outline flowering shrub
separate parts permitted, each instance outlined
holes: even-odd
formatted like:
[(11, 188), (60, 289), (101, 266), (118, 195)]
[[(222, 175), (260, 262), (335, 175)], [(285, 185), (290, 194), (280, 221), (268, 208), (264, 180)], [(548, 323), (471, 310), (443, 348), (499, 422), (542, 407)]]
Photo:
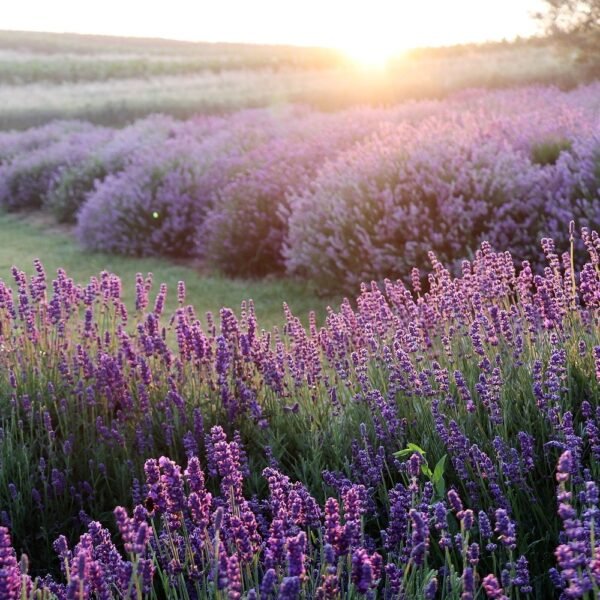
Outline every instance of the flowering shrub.
[(203, 158), (197, 142), (191, 139), (177, 139), (156, 147), (150, 151), (133, 157), (129, 167), (117, 174), (108, 176), (90, 195), (79, 216), (77, 234), (82, 244), (91, 249), (102, 250), (135, 255), (188, 255), (193, 248), (195, 232), (208, 207), (208, 191), (199, 186), (199, 179), (203, 171)]
[(136, 255), (155, 255), (188, 256), (196, 254), (202, 241), (198, 239), (197, 233), (214, 199), (215, 193), (241, 168), (243, 155), (275, 134), (283, 127), (283, 123), (268, 112), (269, 111), (245, 111), (233, 117), (225, 127), (220, 119), (194, 120), (189, 128), (184, 126), (177, 130), (174, 136), (162, 145), (149, 145), (146, 150), (137, 152), (124, 170), (106, 177), (88, 196), (78, 218), (77, 236), (86, 248)]
[(93, 149), (92, 154), (84, 161), (70, 166), (63, 171), (58, 182), (50, 191), (45, 202), (60, 222), (75, 222), (77, 213), (96, 184), (104, 179), (107, 175), (120, 173), (137, 153), (144, 153), (155, 144), (161, 144), (168, 138), (174, 135), (177, 129), (175, 120), (161, 115), (155, 115), (138, 121), (134, 124), (119, 131), (103, 146)]
[(81, 121), (54, 121), (42, 126), (24, 131), (4, 131), (0, 132), (0, 164), (8, 162), (20, 154), (30, 152), (58, 141), (70, 133), (90, 131), (95, 127), (88, 123)]
[(536, 240), (544, 236), (565, 242), (563, 223), (574, 218), (579, 226), (600, 227), (600, 98), (598, 83), (567, 92), (548, 87), (531, 87), (493, 92), (469, 89), (441, 101), (412, 102), (379, 109), (356, 109), (327, 114), (304, 107), (246, 110), (219, 117), (197, 117), (183, 122), (157, 115), (115, 132), (71, 122), (0, 135), (0, 202), (10, 210), (45, 206), (61, 221), (78, 221), (78, 237), (86, 248), (131, 254), (195, 256), (231, 275), (264, 275), (283, 272), (309, 277), (330, 289), (352, 291), (366, 278), (394, 278), (427, 264), (427, 254), (431, 249), (458, 274), (462, 259), (472, 257), (482, 240), (511, 251), (518, 261), (535, 254)]
[(58, 184), (64, 171), (86, 161), (93, 151), (108, 141), (112, 135), (112, 131), (104, 128), (95, 128), (88, 130), (69, 132), (53, 143), (41, 146), (33, 150), (18, 154), (10, 161), (0, 166), (0, 206), (12, 211), (40, 208), (52, 188)]
[(551, 235), (558, 237), (562, 221), (567, 214), (576, 219), (578, 223), (589, 228), (597, 228), (600, 220), (600, 205), (598, 201), (600, 197), (600, 131), (592, 130), (591, 132), (574, 140), (570, 152), (561, 152), (556, 162), (552, 180), (547, 196), (550, 201), (546, 205), (550, 213), (548, 220), (548, 229)]
[(283, 245), (287, 235), (288, 195), (305, 187), (324, 162), (362, 138), (369, 136), (376, 127), (395, 116), (390, 111), (356, 110), (332, 116), (314, 115), (297, 119), (288, 129), (283, 137), (270, 140), (241, 157), (235, 176), (217, 191), (215, 203), (199, 234), (204, 254), (208, 261), (231, 275), (251, 275), (260, 276), (284, 270)]
[[(39, 261), (31, 278), (14, 268), (14, 287), (0, 282), (0, 456), (2, 460), (0, 495), (0, 588), (7, 598), (44, 592), (62, 598), (135, 596), (262, 597), (503, 598), (553, 596), (593, 599), (600, 581), (597, 544), (600, 449), (600, 235), (583, 228), (579, 241), (588, 257), (580, 268), (572, 260), (576, 239), (571, 226), (572, 251), (561, 254), (550, 238), (541, 242), (547, 267), (536, 275), (527, 261), (518, 270), (509, 253), (494, 253), (486, 242), (456, 277), (433, 255), (426, 293), (416, 272), (412, 291), (401, 280), (363, 286), (355, 304), (345, 301), (319, 329), (312, 316), (307, 329), (286, 309), (282, 332), (260, 331), (251, 302), (243, 305), (239, 318), (228, 308), (202, 322), (185, 300), (185, 284), (177, 286), (178, 310), (163, 316), (167, 288), (162, 286), (151, 300), (152, 277), (136, 277), (134, 305), (124, 305), (119, 278), (105, 272), (78, 286), (61, 270), (50, 284)], [(17, 561), (21, 551), (30, 555), (30, 576), (26, 560)], [(114, 544), (104, 526), (120, 532)]]
[[(583, 226), (596, 227), (600, 224), (600, 205), (597, 200), (600, 187), (600, 142), (597, 131), (575, 138), (571, 145), (556, 156), (555, 162), (543, 166), (533, 159), (535, 135), (548, 135), (537, 123), (524, 123), (522, 117), (491, 117), (482, 125), (477, 113), (434, 116), (416, 125), (386, 129), (363, 144), (355, 147), (321, 170), (311, 184), (292, 198), (286, 254), (288, 270), (315, 280), (325, 287), (352, 290), (365, 278), (397, 277), (408, 272), (411, 265), (425, 265), (428, 251), (433, 249), (442, 260), (457, 266), (465, 256), (470, 256), (484, 239), (496, 247), (509, 247), (518, 260), (530, 256), (533, 250), (532, 242), (542, 236), (562, 236), (560, 224), (575, 217)], [(574, 136), (579, 123), (568, 132)]]

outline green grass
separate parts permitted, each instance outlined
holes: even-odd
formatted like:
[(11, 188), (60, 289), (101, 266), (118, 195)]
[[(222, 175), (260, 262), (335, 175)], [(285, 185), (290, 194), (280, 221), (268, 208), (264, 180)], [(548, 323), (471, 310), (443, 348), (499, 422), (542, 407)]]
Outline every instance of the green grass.
[(283, 323), (282, 302), (287, 302), (294, 313), (306, 323), (309, 311), (314, 310), (320, 324), (324, 319), (327, 305), (336, 305), (340, 299), (319, 297), (312, 287), (289, 279), (253, 280), (230, 279), (218, 274), (203, 273), (200, 269), (159, 258), (134, 258), (82, 251), (66, 229), (59, 229), (46, 223), (43, 219), (0, 212), (0, 279), (12, 281), (10, 270), (13, 264), (30, 274), (33, 270), (32, 263), (35, 258), (41, 259), (50, 278), (60, 266), (78, 283), (84, 283), (104, 269), (114, 273), (122, 279), (124, 296), (129, 308), (133, 308), (135, 280), (135, 274), (152, 272), (154, 276), (154, 291), (158, 291), (158, 285), (163, 282), (168, 285), (167, 312), (176, 308), (176, 290), (178, 281), (185, 280), (187, 292), (186, 302), (192, 304), (200, 316), (207, 311), (217, 312), (223, 306), (233, 308), (238, 314), (241, 302), (246, 299), (254, 300), (260, 327), (267, 328)]

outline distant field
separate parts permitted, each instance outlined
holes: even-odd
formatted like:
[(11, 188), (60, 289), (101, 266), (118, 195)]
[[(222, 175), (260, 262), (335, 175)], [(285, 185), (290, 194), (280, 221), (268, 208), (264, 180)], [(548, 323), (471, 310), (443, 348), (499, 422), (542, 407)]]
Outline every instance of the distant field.
[(43, 81), (57, 83), (169, 75), (237, 69), (278, 68), (288, 67), (317, 68), (331, 67), (339, 64), (343, 59), (340, 53), (329, 49), (230, 43), (189, 42), (146, 38), (123, 38), (107, 36), (0, 31), (0, 84), (19, 84)]
[(221, 42), (195, 42), (157, 38), (124, 37), (67, 33), (48, 33), (21, 31), (0, 31), (0, 47), (20, 51), (30, 51), (42, 55), (76, 54), (81, 56), (130, 54), (142, 55), (154, 58), (169, 56), (181, 56), (193, 58), (213, 58), (224, 62), (229, 60), (244, 61), (246, 65), (266, 60), (283, 62), (283, 61), (322, 64), (340, 59), (340, 52), (330, 49), (314, 47), (301, 47), (289, 45), (267, 45)]
[(80, 118), (103, 124), (119, 126), (150, 113), (161, 112), (184, 118), (200, 112), (220, 113), (241, 108), (303, 103), (330, 110), (357, 104), (387, 104), (408, 98), (439, 97), (466, 87), (497, 87), (527, 83), (554, 83), (568, 88), (579, 81), (581, 76), (572, 58), (545, 41), (458, 47), (447, 51), (423, 50), (393, 61), (383, 71), (359, 69), (336, 51), (316, 48), (180, 42), (162, 40), (16, 32), (0, 32), (0, 129), (23, 128), (58, 118)]

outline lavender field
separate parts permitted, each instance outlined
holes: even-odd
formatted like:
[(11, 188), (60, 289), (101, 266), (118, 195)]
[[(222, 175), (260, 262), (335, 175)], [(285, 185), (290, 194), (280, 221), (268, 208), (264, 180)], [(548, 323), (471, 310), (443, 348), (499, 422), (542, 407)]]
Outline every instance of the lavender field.
[(141, 272), (130, 282), (104, 270), (83, 283), (62, 268), (48, 276), (42, 260), (13, 267), (11, 279), (0, 280), (0, 599), (334, 599), (519, 600), (529, 598), (596, 599), (600, 591), (600, 83), (590, 83), (567, 91), (548, 86), (464, 90), (444, 98), (324, 112), (305, 104), (247, 109), (183, 119), (156, 113), (117, 129), (79, 120), (59, 120), (22, 131), (0, 131), (0, 209), (5, 213), (51, 216), (87, 252), (187, 261), (224, 275), (265, 281), (292, 278), (325, 294), (347, 294), (342, 304), (329, 308), (323, 324), (314, 312), (305, 320), (283, 303), (280, 327), (259, 321), (252, 300), (204, 314), (187, 299), (185, 281), (170, 287)]
[[(50, 283), (39, 261), (31, 278), (14, 268), (15, 289), (0, 285), (2, 434), (0, 590), (3, 598), (171, 597), (324, 598), (448, 598), (597, 597), (600, 581), (598, 545), (600, 430), (600, 236), (583, 227), (579, 238), (571, 225), (572, 247), (560, 257), (552, 239), (543, 239), (544, 271), (536, 276), (527, 261), (518, 269), (509, 252), (494, 253), (486, 242), (456, 278), (433, 256), (427, 291), (387, 280), (382, 288), (365, 285), (356, 300), (330, 311), (325, 327), (304, 327), (288, 310), (282, 331), (262, 331), (249, 301), (236, 316), (229, 308), (203, 319), (185, 301), (185, 284), (174, 290), (180, 305), (173, 315), (162, 314), (167, 289), (160, 285), (153, 299), (152, 282), (139, 276), (136, 282), (136, 312), (129, 315), (121, 299), (121, 281), (105, 271), (80, 287), (62, 271)], [(585, 246), (588, 258), (581, 269), (572, 267), (575, 238)], [(18, 562), (15, 548), (31, 557)]]
[(137, 256), (195, 257), (229, 275), (260, 276), (285, 273), (306, 277), (329, 289), (353, 293), (363, 280), (405, 277), (413, 267), (426, 267), (430, 250), (454, 271), (486, 240), (495, 248), (508, 248), (519, 261), (534, 255), (541, 237), (553, 237), (559, 244), (566, 241), (565, 224), (571, 220), (591, 229), (600, 227), (600, 85), (593, 84), (565, 92), (544, 86), (498, 91), (465, 91), (446, 100), (411, 102), (388, 108), (358, 108), (327, 114), (304, 107), (247, 110), (220, 117), (203, 116), (182, 122), (157, 114), (118, 130), (72, 121), (60, 121), (22, 132), (0, 132), (0, 205), (9, 211), (46, 209), (60, 221), (76, 223), (75, 234), (85, 248)]

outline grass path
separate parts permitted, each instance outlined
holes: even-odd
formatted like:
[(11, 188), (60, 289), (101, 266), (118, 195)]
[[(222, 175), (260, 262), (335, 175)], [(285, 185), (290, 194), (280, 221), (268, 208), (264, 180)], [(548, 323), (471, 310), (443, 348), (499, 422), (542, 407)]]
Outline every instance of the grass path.
[(161, 258), (134, 258), (82, 251), (66, 230), (62, 230), (35, 218), (0, 212), (0, 280), (12, 281), (10, 270), (13, 264), (30, 274), (33, 270), (32, 263), (36, 257), (42, 260), (49, 278), (53, 277), (57, 268), (63, 267), (76, 282), (82, 283), (105, 269), (121, 276), (124, 295), (129, 308), (133, 304), (135, 274), (152, 272), (154, 276), (154, 292), (158, 291), (158, 284), (162, 282), (168, 284), (167, 311), (172, 310), (176, 304), (176, 287), (179, 280), (185, 280), (187, 292), (187, 302), (194, 305), (198, 314), (202, 315), (207, 311), (217, 312), (223, 305), (232, 308), (239, 314), (240, 303), (245, 299), (254, 299), (260, 327), (268, 328), (283, 323), (282, 302), (287, 302), (294, 313), (305, 322), (309, 310), (316, 310), (319, 322), (323, 321), (327, 305), (339, 304), (339, 299), (318, 297), (310, 286), (287, 279), (257, 280), (233, 280), (217, 274), (204, 274), (190, 266), (182, 265)]

